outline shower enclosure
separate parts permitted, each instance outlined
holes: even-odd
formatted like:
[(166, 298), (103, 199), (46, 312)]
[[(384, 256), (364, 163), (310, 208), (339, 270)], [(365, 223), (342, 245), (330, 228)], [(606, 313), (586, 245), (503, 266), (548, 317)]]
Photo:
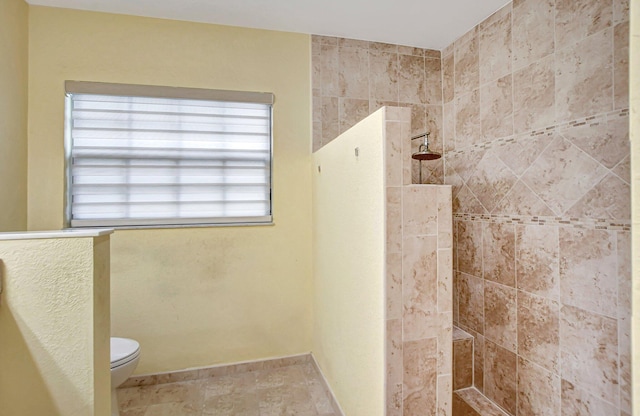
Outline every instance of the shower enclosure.
[(445, 185), (413, 185), (411, 164), (410, 109), (384, 106), (315, 153), (313, 158), (315, 314), (314, 354), (345, 413), (350, 416), (408, 416), (430, 414), (451, 415), (452, 381), (452, 221), (451, 188)]

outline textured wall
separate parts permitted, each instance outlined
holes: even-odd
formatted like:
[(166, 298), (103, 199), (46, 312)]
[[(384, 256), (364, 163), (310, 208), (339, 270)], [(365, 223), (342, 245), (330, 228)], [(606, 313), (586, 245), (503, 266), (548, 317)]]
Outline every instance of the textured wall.
[[(331, 37), (312, 36), (313, 94), (313, 151), (319, 149), (368, 115), (383, 106), (396, 106), (411, 108), (411, 134), (415, 135), (430, 131), (430, 149), (442, 152), (442, 85), (440, 52), (412, 47)], [(443, 159), (422, 163), (422, 183), (443, 183)], [(413, 183), (420, 183), (420, 162), (412, 161)], [(415, 152), (420, 143), (414, 140), (412, 147)]]
[(0, 92), (0, 161), (0, 190), (2, 194), (0, 201), (0, 231), (16, 231), (25, 230), (27, 226), (27, 88), (28, 66), (28, 7), (24, 0), (0, 0)]
[(314, 339), (313, 352), (346, 415), (355, 416), (384, 416), (384, 267), (385, 239), (384, 168), (385, 110), (380, 110), (364, 120), (316, 153), (313, 158), (314, 228)]
[(308, 36), (147, 18), (36, 7), (30, 7), (29, 130), (29, 228), (34, 229), (60, 229), (63, 219), (64, 174), (63, 135), (64, 80), (78, 80), (274, 92), (276, 99), (274, 110), (274, 142), (273, 197), (275, 226), (162, 229), (118, 231), (112, 236), (112, 334), (139, 339), (143, 353), (136, 373), (148, 373), (302, 353), (311, 350), (311, 182), (309, 138), (310, 134), (310, 41)]
[[(640, 166), (640, 0), (631, 0), (630, 5), (630, 96), (631, 117), (630, 132), (633, 166)], [(637, 174), (637, 167), (633, 176), (633, 187), (632, 191), (633, 209), (632, 217), (634, 226), (632, 231), (633, 247), (640, 247), (640, 178)], [(640, 328), (640, 253), (637, 249), (633, 257), (633, 317), (632, 328)], [(640, 348), (635, 347), (633, 351), (633, 384), (633, 397), (640, 397)], [(640, 345), (640, 331), (633, 330), (633, 345)]]
[(67, 416), (71, 415), (110, 416), (109, 319), (109, 237), (5, 241), (0, 241), (0, 255), (4, 286), (0, 308), (0, 410), (1, 414), (30, 416), (51, 415)]
[(387, 372), (387, 416), (418, 416), (426, 414), (451, 415), (452, 375), (452, 313), (453, 305), (451, 188), (447, 186), (433, 186), (411, 185), (410, 110), (393, 108), (387, 113), (399, 115), (386, 123), (386, 149), (386, 225), (387, 229), (386, 252), (387, 284), (386, 288)]
[(520, 0), (509, 4), (443, 50), (445, 181), (453, 186), (457, 257), (455, 322), (476, 336), (475, 385), (512, 415), (605, 414), (631, 413), (629, 324), (630, 310), (630, 185), (628, 129), (628, 2), (621, 0), (556, 1)]

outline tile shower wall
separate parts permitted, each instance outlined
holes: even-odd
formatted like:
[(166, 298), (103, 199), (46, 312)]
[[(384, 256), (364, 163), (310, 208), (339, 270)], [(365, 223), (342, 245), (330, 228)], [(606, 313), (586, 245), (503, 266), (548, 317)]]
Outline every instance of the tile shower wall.
[(453, 186), (455, 269), (454, 322), (475, 336), (475, 386), (511, 415), (628, 415), (631, 411), (630, 372), (630, 182), (628, 128), (628, 0), (515, 0), (468, 32), (442, 52), (444, 118), (445, 182)]
[(452, 384), (452, 318), (453, 304), (451, 187), (441, 185), (411, 185), (410, 110), (400, 108), (387, 108), (386, 140), (387, 256), (387, 310), (386, 314), (387, 350), (387, 416), (413, 416), (432, 415), (451, 416)]
[[(332, 37), (312, 36), (313, 96), (313, 152), (318, 149), (382, 106), (396, 106), (411, 108), (411, 134), (415, 135), (430, 131), (430, 149), (442, 153), (442, 84), (440, 52), (411, 47)], [(422, 162), (422, 176), (420, 176), (420, 162), (412, 161), (412, 183), (422, 183), (443, 184), (443, 160)], [(416, 140), (412, 144), (413, 151), (417, 151), (420, 142)]]

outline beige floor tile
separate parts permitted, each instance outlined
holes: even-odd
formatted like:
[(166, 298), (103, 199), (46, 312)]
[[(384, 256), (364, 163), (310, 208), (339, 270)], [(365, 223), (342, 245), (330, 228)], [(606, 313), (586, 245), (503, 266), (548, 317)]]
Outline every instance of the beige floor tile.
[(189, 381), (175, 382), (119, 389), (118, 394), (121, 416), (294, 416), (337, 416), (332, 398), (315, 366), (310, 362), (302, 362), (277, 368), (266, 368), (258, 370), (207, 377)]

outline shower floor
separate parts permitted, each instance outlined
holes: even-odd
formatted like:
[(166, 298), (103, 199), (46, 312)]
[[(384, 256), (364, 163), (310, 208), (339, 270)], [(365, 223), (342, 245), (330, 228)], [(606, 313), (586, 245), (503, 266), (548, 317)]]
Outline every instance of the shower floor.
[(321, 376), (312, 363), (303, 363), (279, 368), (250, 371), (241, 373), (160, 384), (122, 388), (117, 391), (121, 416), (209, 416), (274, 416), (278, 415), (317, 416), (341, 416), (334, 408)]

